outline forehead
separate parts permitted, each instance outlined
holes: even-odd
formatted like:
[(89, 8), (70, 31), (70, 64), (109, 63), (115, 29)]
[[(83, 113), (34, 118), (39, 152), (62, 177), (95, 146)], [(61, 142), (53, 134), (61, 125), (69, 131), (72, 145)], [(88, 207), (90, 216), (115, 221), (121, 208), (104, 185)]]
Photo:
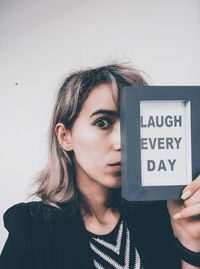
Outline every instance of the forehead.
[(90, 113), (96, 110), (101, 109), (113, 110), (117, 110), (115, 103), (113, 99), (112, 93), (112, 89), (110, 85), (108, 84), (100, 84), (92, 89), (87, 98), (83, 104), (82, 108), (80, 112), (81, 113)]

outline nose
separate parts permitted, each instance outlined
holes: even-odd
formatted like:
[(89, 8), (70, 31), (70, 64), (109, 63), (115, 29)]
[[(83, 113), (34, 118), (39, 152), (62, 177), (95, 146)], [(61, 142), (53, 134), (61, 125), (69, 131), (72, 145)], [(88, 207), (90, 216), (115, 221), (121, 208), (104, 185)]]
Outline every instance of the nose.
[(120, 121), (118, 121), (115, 125), (113, 129), (112, 141), (113, 149), (117, 151), (121, 151), (121, 141), (120, 126)]

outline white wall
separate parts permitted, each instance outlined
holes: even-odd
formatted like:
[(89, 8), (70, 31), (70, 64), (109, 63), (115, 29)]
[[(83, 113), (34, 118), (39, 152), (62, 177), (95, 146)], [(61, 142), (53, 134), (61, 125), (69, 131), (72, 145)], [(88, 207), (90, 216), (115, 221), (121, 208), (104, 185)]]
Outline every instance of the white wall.
[(157, 85), (200, 85), (200, 0), (192, 0), (86, 0), (0, 0), (0, 72), (1, 76), (0, 99), (0, 170), (1, 174), (0, 183), (0, 251), (6, 239), (7, 233), (3, 226), (2, 216), (6, 209), (15, 203), (25, 201), (35, 174), (40, 169), (45, 165), (47, 156), (47, 131), (56, 91), (59, 84), (67, 73), (73, 69), (107, 63), (113, 60), (126, 61), (130, 59), (135, 66), (143, 70), (151, 76), (150, 83)]

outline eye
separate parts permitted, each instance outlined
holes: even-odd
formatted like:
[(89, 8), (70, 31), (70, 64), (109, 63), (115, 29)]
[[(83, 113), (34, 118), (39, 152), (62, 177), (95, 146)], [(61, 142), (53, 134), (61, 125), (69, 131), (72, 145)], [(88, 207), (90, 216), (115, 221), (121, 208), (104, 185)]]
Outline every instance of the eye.
[(107, 129), (111, 128), (112, 125), (112, 121), (110, 119), (104, 118), (99, 118), (101, 119), (97, 119), (94, 123), (94, 125), (98, 127), (103, 130), (107, 130)]

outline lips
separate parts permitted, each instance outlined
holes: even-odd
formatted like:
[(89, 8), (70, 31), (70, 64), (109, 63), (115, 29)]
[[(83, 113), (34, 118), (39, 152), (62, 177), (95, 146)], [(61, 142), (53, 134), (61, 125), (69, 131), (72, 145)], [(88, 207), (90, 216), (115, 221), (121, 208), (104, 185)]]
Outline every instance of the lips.
[(118, 176), (122, 175), (121, 174), (121, 162), (114, 162), (116, 163), (109, 164), (109, 167), (111, 168), (109, 168), (112, 172), (113, 173)]
[(111, 166), (121, 166), (121, 162), (115, 162), (117, 163), (108, 164)]

